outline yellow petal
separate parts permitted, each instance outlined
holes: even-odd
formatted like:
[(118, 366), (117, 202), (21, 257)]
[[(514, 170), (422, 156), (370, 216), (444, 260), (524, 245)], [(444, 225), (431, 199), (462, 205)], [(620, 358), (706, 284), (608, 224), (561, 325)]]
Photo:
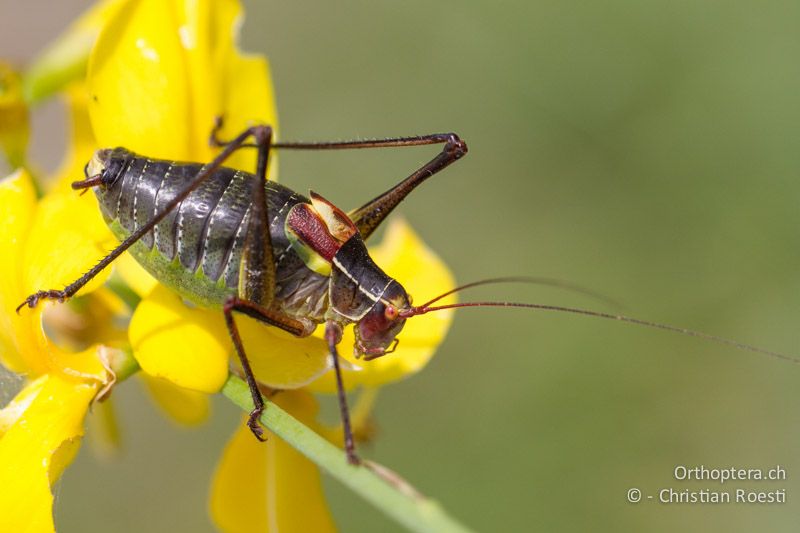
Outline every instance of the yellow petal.
[[(135, 357), (145, 372), (152, 376), (164, 378), (181, 387), (211, 394), (219, 390), (227, 377), (229, 356), (235, 352), (225, 324), (222, 311), (193, 308), (184, 304), (179, 296), (160, 285), (151, 294), (144, 298), (135, 311), (131, 321), (129, 336)], [(239, 328), (248, 358), (258, 380), (274, 388), (295, 388), (305, 385), (327, 370), (327, 352), (324, 342), (315, 338), (298, 339), (288, 334), (236, 313), (236, 322)]]
[(127, 344), (127, 323), (130, 312), (129, 308), (119, 296), (106, 287), (102, 287), (88, 295), (72, 301), (66, 305), (50, 305), (43, 315), (44, 327), (50, 342), (65, 351), (77, 351), (94, 344), (124, 348)]
[[(81, 196), (72, 192), (60, 193), (55, 192), (45, 197), (40, 201), (30, 233), (23, 262), (24, 274), (23, 286), (27, 294), (43, 289), (59, 289), (76, 280), (93, 266), (113, 247), (115, 241), (104, 222), (94, 199), (89, 194)], [(78, 294), (85, 294), (101, 286), (111, 272), (107, 268), (86, 285)]]
[[(398, 337), (400, 341), (396, 351), (373, 361), (356, 360), (352, 354), (354, 339), (352, 328), (346, 328), (340, 347), (340, 354), (354, 365), (355, 369), (343, 368), (345, 385), (349, 389), (364, 385), (374, 387), (404, 378), (424, 368), (444, 338), (451, 323), (453, 313), (450, 309), (410, 318)], [(390, 222), (383, 240), (379, 245), (370, 248), (370, 253), (376, 263), (405, 287), (408, 293), (421, 303), (454, 287), (455, 282), (452, 274), (442, 260), (422, 242), (407, 222), (399, 217)], [(311, 384), (312, 390), (327, 392), (335, 391), (335, 383), (332, 372)], [(455, 302), (455, 297), (451, 296), (439, 302), (445, 304)], [(322, 336), (324, 332), (318, 331), (314, 336)]]
[[(10, 369), (35, 376), (51, 370), (63, 371), (71, 375), (102, 381), (106, 375), (94, 349), (78, 354), (66, 354), (50, 344), (42, 329), (41, 316), (45, 303), (33, 310), (25, 308), (19, 314), (14, 310), (26, 296), (40, 289), (60, 288), (75, 280), (96, 261), (86, 257), (101, 258), (108, 244), (109, 233), (105, 230), (97, 212), (93, 216), (80, 206), (81, 199), (71, 194), (51, 194), (37, 205), (31, 179), (25, 172), (19, 172), (0, 182), (0, 246), (11, 260), (0, 262), (0, 360)], [(102, 273), (80, 293), (85, 293), (98, 287), (106, 277)]]
[(228, 356), (231, 346), (222, 312), (187, 307), (181, 300), (179, 296), (163, 286), (159, 286), (142, 300), (134, 312), (129, 329), (129, 336), (134, 355), (144, 372), (152, 376), (163, 378), (181, 387), (201, 392), (212, 393), (219, 391), (228, 376)]
[(35, 340), (32, 327), (33, 319), (30, 314), (17, 315), (15, 309), (27, 295), (22, 286), (23, 264), (21, 260), (36, 208), (36, 195), (31, 177), (22, 169), (0, 181), (0, 247), (3, 251), (5, 260), (0, 261), (0, 362), (8, 368), (17, 372), (29, 371), (29, 364), (24, 357), (35, 351)]
[(83, 420), (89, 404), (96, 391), (96, 386), (62, 379), (54, 375), (46, 375), (29, 385), (30, 389), (22, 393), (28, 406), (0, 439), (0, 507), (3, 511), (0, 515), (0, 531), (33, 532), (53, 530), (51, 483), (55, 481), (69, 460), (73, 458), (83, 430)]
[[(242, 58), (234, 46), (240, 7), (238, 1), (140, 0), (123, 6), (101, 32), (90, 58), (88, 81), (91, 96), (90, 117), (100, 146), (123, 146), (150, 157), (199, 161), (209, 161), (215, 152), (208, 145), (208, 137), (216, 116), (224, 115), (226, 124), (223, 136), (239, 133), (252, 122), (277, 123), (265, 61)], [(249, 150), (236, 155), (228, 164), (249, 170), (254, 168), (255, 155)]]
[(26, 385), (4, 408), (0, 409), (0, 438), (15, 424), (28, 408), (35, 399), (47, 381), (47, 376), (42, 376)]
[[(56, 193), (47, 196), (40, 201), (33, 220), (21, 264), (23, 269), (22, 282), (23, 294), (27, 295), (43, 289), (60, 289), (79, 278), (107, 253), (114, 241), (95, 206), (86, 206), (94, 200), (88, 195), (81, 197), (71, 193)], [(52, 346), (45, 334), (41, 324), (41, 312), (49, 305), (59, 305), (52, 302), (42, 302), (35, 310), (25, 309), (21, 311), (21, 320), (34, 320), (33, 330), (37, 340), (38, 350), (25, 355), (29, 368), (36, 372), (42, 371), (39, 367), (41, 360), (46, 357), (48, 369), (61, 371), (76, 375), (97, 375), (101, 373), (95, 353), (89, 351), (83, 356), (64, 353)], [(100, 273), (79, 291), (77, 295), (84, 295), (100, 287), (111, 273), (107, 270)], [(30, 361), (33, 356), (37, 361)]]
[[(226, 532), (240, 532), (261, 531), (286, 533), (336, 531), (322, 491), (319, 471), (315, 465), (280, 439), (270, 434), (266, 443), (257, 441), (243, 421), (225, 449), (212, 482), (210, 501), (211, 516), (217, 527)], [(312, 424), (317, 408), (312, 396), (301, 391), (288, 391), (277, 394), (274, 399), (279, 405), (306, 424)]]
[[(274, 103), (274, 95), (269, 73), (269, 65), (265, 57), (253, 55), (238, 55), (234, 54), (227, 66), (224, 76), (229, 80), (237, 80), (225, 87), (223, 107), (225, 119), (223, 137), (233, 138), (247, 127), (254, 124), (266, 124), (272, 126), (274, 137), (277, 137), (278, 118)], [(226, 165), (241, 169), (254, 173), (257, 155), (256, 150), (241, 150), (234, 154)], [(273, 150), (270, 155), (268, 174), (270, 180), (277, 180), (277, 166), (279, 158), (277, 151)]]
[(313, 337), (299, 339), (290, 334), (240, 314), (235, 314), (235, 319), (241, 335), (244, 347), (254, 373), (259, 382), (278, 389), (293, 389), (307, 384), (323, 374), (328, 368), (328, 348), (323, 340)]
[(169, 415), (179, 423), (190, 426), (198, 425), (207, 419), (210, 411), (210, 404), (208, 396), (203, 393), (179, 387), (166, 380), (152, 377), (142, 372), (141, 376), (153, 400)]

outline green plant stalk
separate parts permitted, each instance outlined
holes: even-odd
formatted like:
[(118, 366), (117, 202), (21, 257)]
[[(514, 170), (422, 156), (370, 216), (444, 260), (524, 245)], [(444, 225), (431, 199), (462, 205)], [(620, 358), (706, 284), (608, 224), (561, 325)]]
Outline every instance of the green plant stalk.
[[(348, 464), (344, 452), (301, 423), (273, 402), (266, 402), (266, 407), (260, 419), (261, 423), (273, 433), (285, 441), (325, 471), (390, 517), (411, 531), (422, 532), (464, 532), (471, 531), (447, 514), (437, 502), (426, 498), (407, 494), (378, 475), (372, 470), (364, 466), (355, 466)], [(248, 412), (254, 408), (248, 386), (238, 377), (230, 375), (221, 393), (244, 410)]]

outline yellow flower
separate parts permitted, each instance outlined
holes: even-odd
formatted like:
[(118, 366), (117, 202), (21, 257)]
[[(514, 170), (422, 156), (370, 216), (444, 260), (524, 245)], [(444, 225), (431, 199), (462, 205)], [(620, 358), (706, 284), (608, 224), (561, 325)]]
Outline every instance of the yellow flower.
[[(284, 533), (335, 531), (334, 526), (323, 497), (319, 471), (312, 463), (280, 439), (271, 437), (266, 443), (257, 442), (243, 421), (224, 451), (213, 480), (210, 502), (212, 520), (224, 531), (280, 531)], [(311, 394), (299, 390), (281, 392), (273, 400), (308, 426), (321, 431), (315, 421), (317, 405)]]
[[(78, 196), (67, 188), (69, 181), (81, 179), (83, 166), (95, 148), (122, 146), (148, 157), (190, 161), (209, 161), (215, 154), (206, 141), (215, 117), (225, 116), (224, 137), (232, 137), (254, 123), (278, 125), (267, 65), (264, 57), (243, 55), (236, 49), (236, 29), (241, 7), (236, 0), (128, 0), (111, 3), (89, 59), (85, 85), (67, 92), (73, 109), (74, 149), (51, 193), (44, 201), (50, 214), (68, 206), (78, 214), (65, 224), (53, 216), (41, 215), (42, 239), (33, 239), (25, 273), (32, 281), (15, 287), (1, 311), (7, 312), (32, 291), (71, 282), (92, 264), (86, 257), (102, 257), (112, 235), (102, 224), (93, 195)], [(233, 348), (220, 311), (187, 307), (177, 295), (161, 286), (126, 254), (115, 263), (116, 271), (142, 299), (132, 315), (128, 335), (130, 346), (153, 395), (162, 406), (182, 422), (202, 421), (209, 407), (206, 394), (219, 392), (228, 375)], [(259, 444), (243, 424), (226, 450), (216, 473), (211, 502), (212, 518), (225, 530), (325, 531), (334, 529), (321, 491), (318, 468), (277, 438)], [(244, 317), (236, 316), (247, 353), (258, 381), (276, 389), (306, 389), (321, 392), (334, 391), (326, 345), (320, 332), (302, 340)], [(373, 388), (405, 377), (423, 368), (448, 330), (452, 313), (445, 311), (409, 319), (396, 352), (369, 363), (352, 358), (353, 329), (345, 331), (341, 353), (351, 363), (344, 373), (348, 388)], [(430, 298), (454, 286), (452, 275), (403, 220), (394, 220), (387, 229), (384, 242), (370, 250), (377, 263), (419, 299)], [(30, 356), (31, 351), (3, 351), (3, 363), (10, 368), (48, 377), (77, 369), (82, 380), (96, 354)], [(316, 401), (307, 391), (282, 391), (274, 399), (308, 425), (315, 426)], [(0, 315), (0, 327), (18, 337), (47, 341), (40, 327), (21, 330), (13, 315)], [(240, 150), (225, 164), (251, 172), (256, 168), (254, 150)], [(90, 220), (73, 239), (49, 240), (43, 236), (57, 226), (64, 234)], [(78, 294), (84, 294), (104, 283), (106, 272)], [(21, 317), (36, 325), (41, 311), (36, 310)], [(88, 381), (86, 386), (102, 387), (103, 380)], [(14, 403), (7, 408), (9, 414), (21, 411)], [(35, 397), (36, 388), (17, 403)], [(274, 157), (269, 178), (276, 178)], [(89, 251), (85, 240), (98, 245)]]
[[(47, 280), (68, 279), (82, 271), (82, 259), (103, 249), (100, 242), (78, 228), (82, 225), (93, 226), (96, 218), (84, 211), (76, 211), (78, 199), (55, 194), (37, 203), (32, 179), (25, 171), (20, 170), (0, 182), (0, 247), (8, 254), (0, 267), (0, 360), (7, 368), (26, 375), (29, 381), (13, 401), (0, 411), (0, 508), (0, 531), (36, 531), (53, 530), (51, 487), (76, 452), (83, 432), (83, 419), (90, 403), (98, 393), (113, 382), (109, 349), (95, 345), (79, 353), (71, 353), (54, 346), (43, 332), (40, 309), (17, 315), (15, 309), (25, 296)], [(73, 252), (53, 261), (52, 252), (53, 242), (64, 242)]]
[[(120, 341), (120, 330), (110, 327), (110, 317), (96, 317), (91, 328), (81, 327), (71, 333), (85, 333), (92, 328), (92, 334), (78, 340), (79, 344), (90, 347), (76, 353), (53, 343), (45, 333), (44, 306), (17, 314), (14, 310), (28, 294), (49, 283), (67, 283), (86, 270), (85, 258), (103, 253), (114, 241), (87, 197), (80, 197), (63, 187), (63, 176), (74, 175), (81, 160), (89, 153), (85, 124), (73, 119), (72, 158), (66, 160), (51, 194), (39, 201), (31, 175), (20, 169), (0, 182), (0, 247), (4, 252), (4, 261), (0, 262), (0, 361), (5, 367), (26, 377), (25, 386), (0, 413), (0, 531), (54, 531), (51, 488), (77, 453), (83, 433), (84, 419), (92, 400), (106, 392), (116, 379), (114, 372), (125, 359), (124, 353), (93, 341), (105, 338), (111, 345)], [(12, 166), (22, 165), (28, 138), (27, 110), (22, 97), (22, 82), (16, 74), (3, 66), (0, 101), (0, 138)], [(48, 306), (47, 323), (54, 334), (76, 325), (68, 309)], [(118, 302), (109, 294), (94, 293), (90, 306), (105, 311), (119, 311)], [(83, 295), (90, 293), (105, 281), (107, 273), (85, 288)], [(80, 91), (70, 90), (70, 101), (80, 97)]]

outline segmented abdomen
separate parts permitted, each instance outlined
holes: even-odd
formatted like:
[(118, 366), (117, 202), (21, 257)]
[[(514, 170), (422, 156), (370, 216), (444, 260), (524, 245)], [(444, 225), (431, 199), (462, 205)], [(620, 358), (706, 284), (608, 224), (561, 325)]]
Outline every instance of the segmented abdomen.
[[(238, 285), (239, 268), (249, 216), (252, 193), (257, 180), (252, 174), (224, 167), (217, 170), (142, 238), (139, 245), (132, 251), (140, 262), (162, 281), (175, 273), (153, 272), (155, 266), (148, 264), (148, 253), (158, 253), (165, 261), (187, 274), (185, 282), (211, 284), (208, 289), (222, 285), (234, 293)], [(125, 237), (143, 226), (189, 185), (204, 165), (196, 163), (181, 163), (146, 158), (116, 150), (114, 156), (125, 157), (126, 161), (116, 179), (105, 186), (95, 188), (105, 220), (113, 227), (117, 223)], [(290, 247), (284, 231), (284, 222), (289, 209), (297, 203), (309, 201), (302, 196), (274, 182), (267, 182), (267, 199), (273, 248), (277, 256)], [(185, 290), (192, 296), (199, 292), (196, 286)]]

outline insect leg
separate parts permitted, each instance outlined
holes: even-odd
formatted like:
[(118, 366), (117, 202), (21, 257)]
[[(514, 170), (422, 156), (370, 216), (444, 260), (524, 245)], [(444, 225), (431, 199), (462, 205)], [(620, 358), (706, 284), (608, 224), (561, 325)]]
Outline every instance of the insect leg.
[(347, 213), (358, 229), (363, 239), (367, 239), (397, 205), (415, 188), (427, 179), (465, 155), (468, 150), (466, 143), (454, 133), (442, 133), (421, 136), (366, 140), (323, 142), (275, 142), (273, 148), (323, 150), (374, 148), (416, 146), (445, 143), (442, 151), (435, 157), (398, 184), (357, 209)]
[[(270, 143), (272, 148), (307, 150), (330, 150), (376, 148), (419, 146), (449, 143), (452, 139), (461, 143), (466, 154), (466, 144), (454, 133), (435, 133), (426, 135), (357, 140), (312, 142), (282, 141)], [(219, 133), (222, 129), (223, 121), (222, 117), (217, 117), (209, 138), (209, 145), (219, 147), (224, 147), (236, 141), (224, 141), (219, 138)], [(240, 147), (258, 148), (258, 144), (244, 143)]]
[[(275, 293), (275, 268), (267, 209), (266, 192), (267, 172), (270, 150), (274, 145), (272, 141), (273, 129), (268, 126), (262, 126), (259, 132), (253, 134), (256, 143), (239, 143), (239, 147), (254, 147), (259, 149), (256, 172), (257, 184), (254, 190), (243, 255), (240, 266), (239, 289), (239, 298), (269, 307)], [(221, 141), (218, 136), (223, 124), (222, 117), (217, 116), (209, 138), (209, 145), (228, 148), (239, 140)]]
[(259, 424), (259, 420), (264, 408), (264, 401), (246, 355), (239, 331), (233, 316), (233, 311), (240, 312), (267, 324), (277, 327), (298, 336), (307, 336), (313, 329), (308, 328), (300, 322), (265, 308), (252, 302), (235, 297), (230, 297), (223, 307), (226, 324), (241, 364), (244, 375), (252, 396), (254, 408), (250, 413), (247, 424), (250, 429), (259, 440), (264, 441), (263, 429)]
[[(272, 129), (267, 126), (254, 135), (258, 152), (256, 181), (250, 206), (250, 218), (248, 222), (245, 244), (239, 266), (239, 277), (238, 296), (229, 299), (224, 308), (226, 322), (242, 366), (255, 406), (248, 419), (248, 426), (259, 440), (263, 440), (263, 431), (258, 422), (264, 407), (264, 401), (248, 361), (231, 311), (242, 312), (258, 320), (285, 330), (298, 336), (308, 335), (314, 329), (312, 323), (306, 323), (296, 320), (270, 309), (275, 294), (275, 268), (269, 223), (270, 219), (266, 199), (266, 177), (271, 143)], [(220, 125), (219, 120), (212, 134), (212, 141)], [(222, 145), (229, 147), (229, 143)]]
[(136, 230), (80, 278), (66, 286), (63, 290), (45, 290), (39, 291), (29, 296), (17, 307), (17, 312), (25, 305), (33, 309), (41, 299), (54, 299), (62, 302), (75, 294), (95, 276), (152, 229), (187, 197), (194, 190), (213, 174), (234, 151), (242, 147), (249, 136), (260, 137), (267, 136), (268, 126), (255, 126), (246, 130), (239, 135), (210, 163), (199, 172), (193, 181), (148, 222)]
[(341, 326), (329, 320), (326, 324), (325, 337), (329, 347), (330, 354), (333, 360), (337, 386), (337, 393), (344, 434), (344, 442), (347, 459), (350, 464), (357, 465), (361, 462), (356, 453), (347, 400), (343, 383), (337, 346), (341, 339), (342, 335), (342, 331)]
[(257, 303), (265, 307), (269, 307), (274, 297), (275, 289), (275, 269), (266, 196), (267, 169), (273, 128), (266, 126), (254, 136), (258, 149), (258, 156), (256, 174), (256, 182), (250, 207), (250, 214), (240, 267), (238, 294), (243, 300)]
[(447, 134), (444, 147), (438, 155), (395, 186), (348, 214), (351, 219), (358, 229), (363, 239), (366, 240), (400, 202), (415, 188), (430, 177), (464, 156), (467, 152), (467, 145), (456, 134)]
[(359, 230), (363, 239), (367, 239), (397, 205), (415, 188), (427, 179), (464, 156), (468, 150), (466, 143), (454, 133), (442, 133), (421, 136), (366, 140), (321, 142), (274, 142), (272, 148), (291, 149), (326, 150), (417, 146), (444, 143), (442, 151), (435, 157), (398, 184), (357, 209), (348, 214)]
[[(468, 150), (466, 143), (454, 133), (439, 133), (428, 135), (380, 139), (324, 142), (273, 142), (271, 148), (314, 150), (328, 150), (374, 148), (417, 146), (436, 144), (445, 144), (440, 154), (398, 184), (359, 208), (349, 213), (350, 217), (360, 231), (362, 238), (366, 240), (398, 204), (417, 186), (430, 177), (465, 155)], [(210, 137), (210, 144), (217, 146), (226, 146), (230, 143), (218, 139), (218, 133), (222, 126), (222, 120), (219, 116)], [(252, 144), (246, 144), (247, 147), (256, 147)]]

